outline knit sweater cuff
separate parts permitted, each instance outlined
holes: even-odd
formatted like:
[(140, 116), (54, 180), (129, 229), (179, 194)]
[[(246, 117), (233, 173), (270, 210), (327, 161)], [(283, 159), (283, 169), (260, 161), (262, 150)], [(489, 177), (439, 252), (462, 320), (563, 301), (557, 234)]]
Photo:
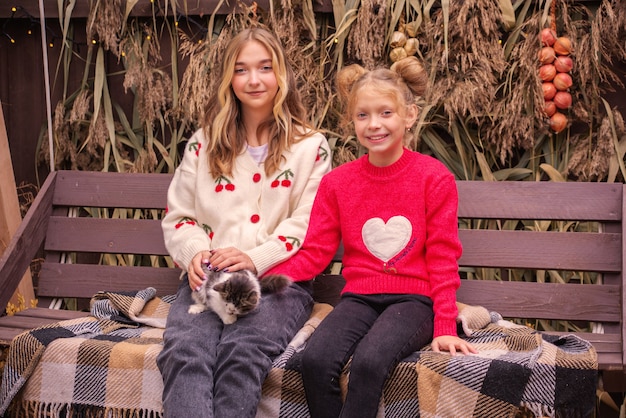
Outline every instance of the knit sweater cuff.
[(187, 243), (187, 245), (177, 254), (176, 261), (179, 266), (182, 270), (186, 272), (192, 260), (198, 253), (202, 251), (206, 251), (210, 249), (210, 244), (206, 242), (199, 240), (195, 240), (195, 241)]
[(285, 252), (284, 247), (280, 246), (277, 242), (270, 240), (261, 245), (245, 252), (250, 257), (256, 268), (258, 276), (262, 275), (273, 266), (287, 258), (288, 254)]
[(445, 335), (458, 336), (457, 331), (457, 325), (455, 320), (449, 321), (451, 320), (434, 320), (434, 327), (433, 338)]

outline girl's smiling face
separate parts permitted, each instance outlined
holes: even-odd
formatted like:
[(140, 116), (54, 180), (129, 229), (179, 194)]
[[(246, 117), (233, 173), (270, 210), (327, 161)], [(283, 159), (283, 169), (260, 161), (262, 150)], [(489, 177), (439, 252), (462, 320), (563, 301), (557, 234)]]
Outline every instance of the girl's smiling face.
[(237, 57), (233, 71), (234, 71), (231, 82), (232, 90), (241, 103), (243, 111), (257, 111), (270, 115), (274, 104), (274, 100), (278, 90), (278, 82), (272, 64), (272, 57), (268, 50), (259, 42), (252, 40), (243, 47)]
[(399, 98), (392, 94), (383, 94), (375, 88), (365, 86), (357, 92), (356, 103), (352, 117), (357, 138), (360, 144), (368, 150), (368, 156), (370, 163), (376, 166), (387, 166), (392, 164), (400, 158), (403, 152), (405, 132), (414, 124), (417, 118), (418, 110), (415, 104), (404, 107), (400, 102)]

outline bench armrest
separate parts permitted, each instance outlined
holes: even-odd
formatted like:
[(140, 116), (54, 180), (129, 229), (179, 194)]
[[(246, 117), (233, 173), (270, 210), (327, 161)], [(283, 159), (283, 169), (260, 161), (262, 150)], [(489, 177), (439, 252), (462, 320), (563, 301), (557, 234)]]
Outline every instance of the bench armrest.
[(2, 292), (0, 296), (0, 308), (3, 312), (11, 297), (41, 246), (44, 240), (52, 210), (52, 202), (55, 185), (56, 173), (51, 173), (46, 180), (10, 242), (0, 259), (0, 288)]

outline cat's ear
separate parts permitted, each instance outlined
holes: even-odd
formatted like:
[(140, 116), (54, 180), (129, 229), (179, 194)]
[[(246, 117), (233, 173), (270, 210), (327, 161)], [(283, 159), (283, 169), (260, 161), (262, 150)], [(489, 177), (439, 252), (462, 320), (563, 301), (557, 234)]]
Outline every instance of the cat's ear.
[(222, 292), (225, 290), (226, 286), (226, 281), (218, 283), (217, 284), (213, 286), (213, 289), (218, 292)]

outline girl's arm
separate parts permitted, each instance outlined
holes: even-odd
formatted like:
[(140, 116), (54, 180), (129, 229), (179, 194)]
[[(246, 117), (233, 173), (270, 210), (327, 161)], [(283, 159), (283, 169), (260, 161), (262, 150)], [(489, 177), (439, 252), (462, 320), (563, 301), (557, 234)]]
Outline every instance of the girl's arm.
[(166, 214), (162, 221), (162, 228), (164, 236), (165, 245), (174, 262), (186, 272), (194, 256), (202, 251), (210, 250), (210, 239), (202, 228), (198, 226), (196, 210), (196, 182), (198, 162), (197, 150), (201, 143), (202, 131), (197, 131), (187, 142), (183, 159), (175, 173), (168, 189), (167, 206)]
[(336, 198), (328, 186), (329, 182), (326, 177), (321, 183), (317, 193), (311, 214), (308, 230), (301, 249), (291, 258), (267, 271), (266, 274), (284, 274), (289, 276), (295, 281), (305, 281), (313, 278), (322, 272), (331, 261), (340, 244), (341, 238), (341, 231), (339, 221), (338, 207), (336, 203)]

